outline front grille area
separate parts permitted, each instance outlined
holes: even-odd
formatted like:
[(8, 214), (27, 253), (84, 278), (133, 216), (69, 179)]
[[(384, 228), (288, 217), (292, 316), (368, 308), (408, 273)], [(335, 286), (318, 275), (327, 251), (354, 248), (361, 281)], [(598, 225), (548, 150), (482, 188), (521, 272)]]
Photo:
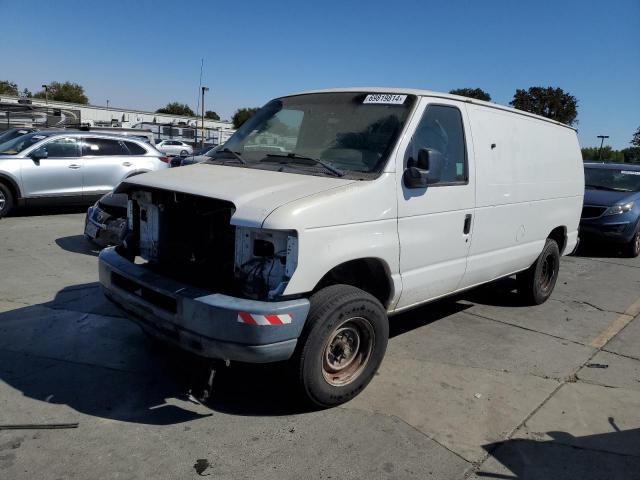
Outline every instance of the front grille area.
[(601, 216), (607, 209), (607, 207), (596, 206), (592, 206), (584, 205), (582, 211), (581, 218), (585, 219), (590, 218), (596, 218)]
[(167, 295), (161, 294), (115, 272), (112, 272), (111, 277), (112, 284), (123, 290), (135, 295), (170, 313), (177, 313), (177, 303), (175, 299)]

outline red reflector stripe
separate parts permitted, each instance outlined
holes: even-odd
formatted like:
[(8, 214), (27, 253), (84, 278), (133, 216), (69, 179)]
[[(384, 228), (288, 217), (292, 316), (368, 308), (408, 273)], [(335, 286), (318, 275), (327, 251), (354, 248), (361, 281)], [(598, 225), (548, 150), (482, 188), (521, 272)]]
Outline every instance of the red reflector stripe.
[(270, 324), (275, 325), (282, 325), (283, 323), (279, 317), (278, 315), (266, 315), (265, 317)]
[(238, 314), (241, 319), (245, 323), (253, 325), (257, 325), (257, 323), (249, 313), (243, 312), (239, 312)]

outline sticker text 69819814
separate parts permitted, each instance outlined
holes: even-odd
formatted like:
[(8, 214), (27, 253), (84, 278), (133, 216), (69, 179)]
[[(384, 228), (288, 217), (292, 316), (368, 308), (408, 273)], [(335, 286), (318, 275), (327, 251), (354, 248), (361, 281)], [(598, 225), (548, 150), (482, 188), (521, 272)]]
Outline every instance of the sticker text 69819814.
[(387, 94), (369, 94), (364, 98), (363, 104), (403, 104), (406, 99), (407, 95)]

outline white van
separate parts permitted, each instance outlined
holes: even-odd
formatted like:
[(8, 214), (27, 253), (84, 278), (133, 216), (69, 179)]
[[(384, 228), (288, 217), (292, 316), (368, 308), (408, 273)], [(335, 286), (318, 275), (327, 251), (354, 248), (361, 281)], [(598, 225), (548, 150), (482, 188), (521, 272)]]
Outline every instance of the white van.
[(308, 92), (274, 99), (241, 127), (206, 163), (128, 178), (117, 191), (129, 194), (129, 234), (123, 246), (105, 250), (100, 254), (100, 279), (106, 294), (148, 333), (205, 357), (250, 362), (291, 361), (305, 396), (317, 405), (330, 406), (350, 400), (366, 386), (383, 360), (388, 338), (388, 316), (502, 277), (516, 274), (523, 301), (538, 305), (549, 297), (557, 279), (560, 257), (575, 249), (584, 188), (581, 154), (575, 130), (565, 125), (521, 111), (467, 98), (419, 90), (360, 88)]

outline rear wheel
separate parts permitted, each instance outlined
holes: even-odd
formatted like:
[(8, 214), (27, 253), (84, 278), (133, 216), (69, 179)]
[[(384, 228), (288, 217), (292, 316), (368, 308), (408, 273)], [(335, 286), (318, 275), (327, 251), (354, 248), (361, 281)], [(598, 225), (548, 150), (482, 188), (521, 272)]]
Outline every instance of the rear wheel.
[(640, 256), (640, 225), (639, 225), (634, 236), (630, 242), (625, 246), (625, 252), (628, 257), (634, 258)]
[(184, 150), (183, 149), (180, 153), (180, 156), (188, 156), (188, 151)]
[(306, 398), (313, 404), (323, 407), (331, 407), (348, 401), (360, 393), (374, 376), (384, 356), (388, 338), (388, 320), (385, 310), (378, 300), (363, 290), (347, 285), (335, 285), (324, 288), (311, 297), (311, 307), (304, 332), (300, 339), (294, 360), (299, 384)]
[(14, 200), (13, 195), (10, 189), (4, 184), (0, 182), (0, 218), (6, 216), (13, 208), (14, 204)]
[(559, 249), (557, 243), (551, 239), (547, 239), (542, 252), (534, 264), (525, 271), (517, 274), (518, 292), (528, 304), (538, 305), (544, 303), (550, 296), (556, 284), (559, 268), (560, 258)]

